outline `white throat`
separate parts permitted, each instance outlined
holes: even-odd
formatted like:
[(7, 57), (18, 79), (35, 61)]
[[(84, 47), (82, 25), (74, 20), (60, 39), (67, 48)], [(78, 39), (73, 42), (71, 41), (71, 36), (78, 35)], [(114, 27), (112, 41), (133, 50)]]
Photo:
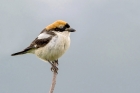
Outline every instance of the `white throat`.
[(69, 37), (70, 36), (70, 32), (66, 31), (62, 32), (55, 32), (56, 34), (60, 34), (64, 36)]

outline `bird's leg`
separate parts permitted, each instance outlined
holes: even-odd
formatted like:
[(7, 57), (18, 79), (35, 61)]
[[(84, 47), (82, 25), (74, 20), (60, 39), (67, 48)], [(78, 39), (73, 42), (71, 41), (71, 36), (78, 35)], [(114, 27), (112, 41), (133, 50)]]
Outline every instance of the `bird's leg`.
[(55, 62), (53, 62), (47, 61), (51, 64), (52, 68), (51, 66), (51, 71), (56, 72), (57, 74), (58, 69), (56, 65), (55, 66)]
[(52, 64), (56, 63), (57, 67), (59, 65), (58, 60), (56, 60), (52, 62)]

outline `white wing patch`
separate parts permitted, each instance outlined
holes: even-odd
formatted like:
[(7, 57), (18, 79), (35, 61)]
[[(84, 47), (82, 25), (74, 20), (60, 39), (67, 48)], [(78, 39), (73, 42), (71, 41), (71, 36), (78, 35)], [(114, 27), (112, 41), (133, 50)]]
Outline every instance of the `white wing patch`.
[(44, 32), (45, 33), (41, 33), (38, 37), (38, 39), (42, 39), (50, 37), (51, 35), (48, 34)]
[(34, 47), (36, 48), (37, 46), (35, 43)]

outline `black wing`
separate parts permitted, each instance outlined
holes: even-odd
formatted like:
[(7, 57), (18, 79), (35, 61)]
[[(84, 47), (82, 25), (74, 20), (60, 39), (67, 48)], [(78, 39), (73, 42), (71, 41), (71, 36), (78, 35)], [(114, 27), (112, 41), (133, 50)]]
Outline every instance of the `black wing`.
[(51, 40), (56, 34), (54, 32), (50, 31), (46, 31), (46, 29), (45, 29), (40, 33), (47, 32), (45, 33), (50, 35), (50, 36), (46, 38), (40, 39), (36, 38), (30, 45), (30, 46), (26, 48), (22, 51), (15, 53), (12, 54), (12, 56), (23, 54), (29, 53), (27, 52), (30, 51), (30, 50), (39, 48), (43, 47), (48, 44)]

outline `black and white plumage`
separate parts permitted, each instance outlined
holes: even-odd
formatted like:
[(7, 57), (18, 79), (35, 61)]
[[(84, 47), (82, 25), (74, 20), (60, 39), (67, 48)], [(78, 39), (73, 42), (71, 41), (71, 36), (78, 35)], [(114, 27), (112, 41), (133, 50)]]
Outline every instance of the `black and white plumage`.
[(48, 61), (52, 66), (51, 70), (55, 71), (56, 72), (58, 71), (57, 67), (52, 64), (55, 62), (58, 64), (58, 58), (62, 56), (66, 51), (69, 48), (70, 44), (70, 32), (74, 32), (75, 31), (72, 27), (71, 29), (70, 26), (67, 22), (60, 20), (57, 21), (51, 24), (44, 29), (42, 31), (36, 39), (31, 43), (29, 47), (26, 48), (22, 51), (15, 53), (14, 52), (11, 56), (19, 55), (29, 53), (35, 54), (37, 56), (41, 59), (45, 61)]

